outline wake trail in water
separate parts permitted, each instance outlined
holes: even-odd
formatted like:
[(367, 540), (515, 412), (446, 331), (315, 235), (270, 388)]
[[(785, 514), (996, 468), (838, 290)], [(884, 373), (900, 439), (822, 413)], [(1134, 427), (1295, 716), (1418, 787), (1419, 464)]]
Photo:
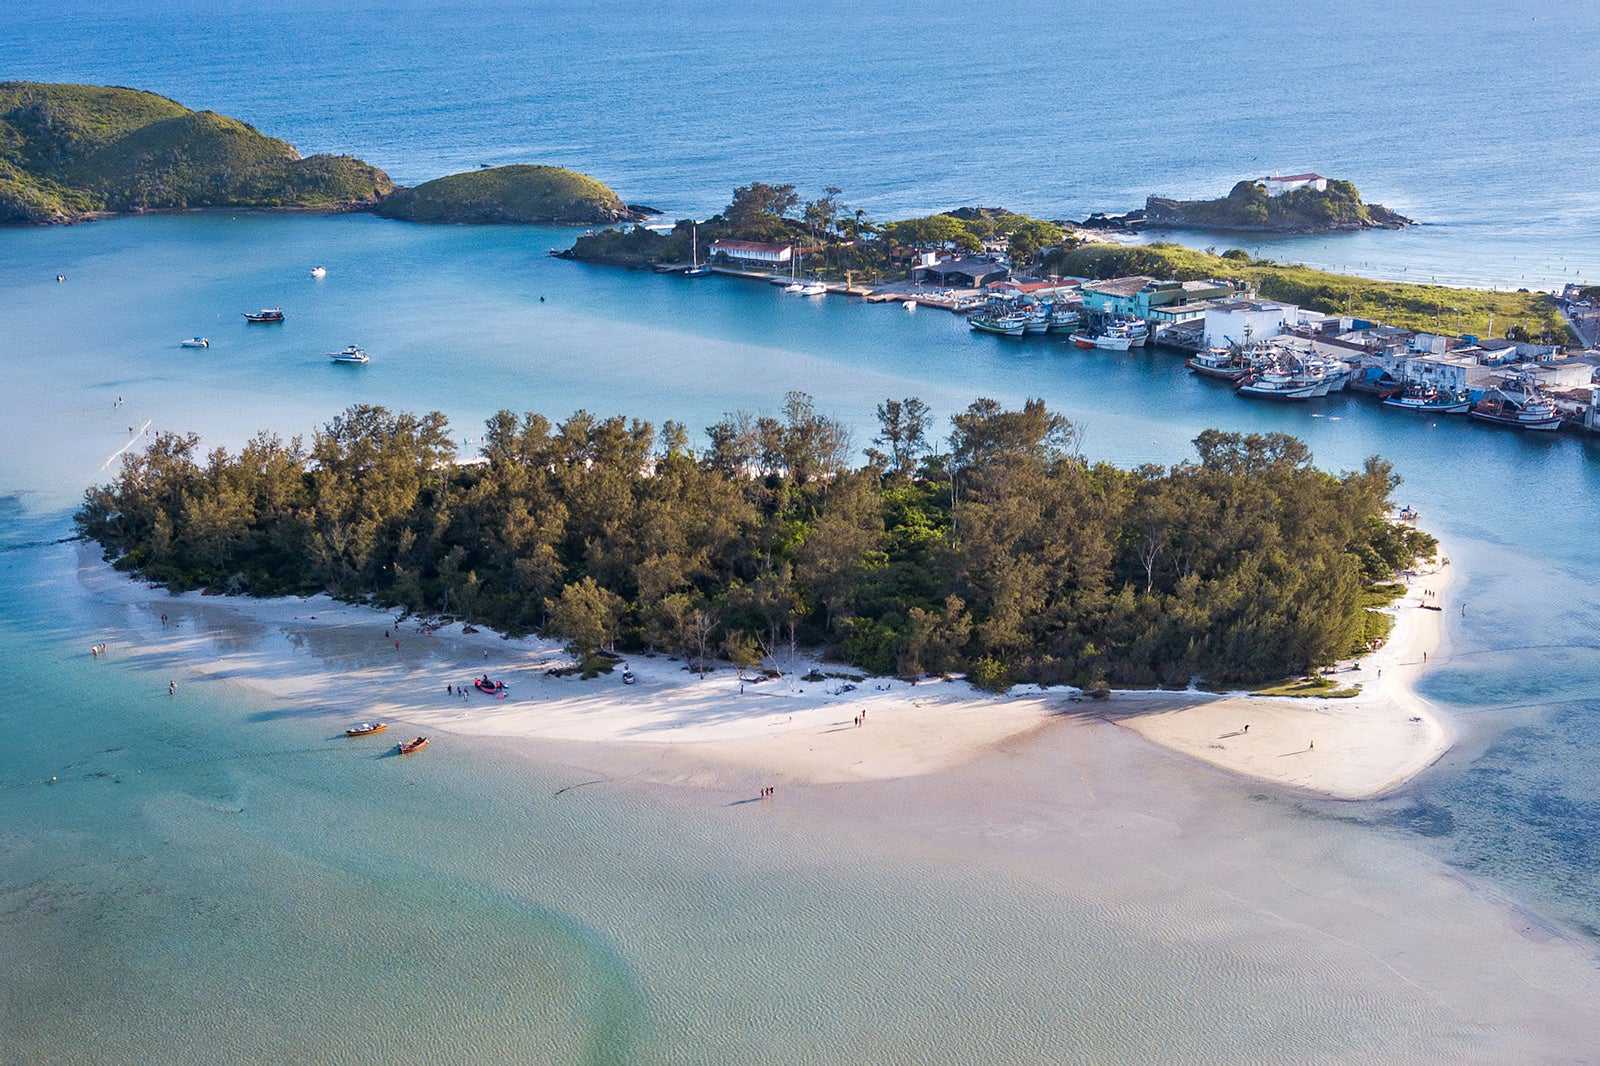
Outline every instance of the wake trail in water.
[(108, 456), (99, 469), (101, 473), (114, 461), (125, 453), (139, 440), (143, 437), (150, 427), (153, 420), (147, 419), (139, 429), (124, 446)]

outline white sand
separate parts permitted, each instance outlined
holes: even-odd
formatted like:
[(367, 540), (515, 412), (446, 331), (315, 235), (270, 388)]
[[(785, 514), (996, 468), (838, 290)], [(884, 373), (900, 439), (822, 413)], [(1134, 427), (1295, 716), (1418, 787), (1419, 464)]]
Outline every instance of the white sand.
[[(1364, 685), (1360, 697), (1343, 700), (1267, 700), (1236, 694), (1116, 693), (1106, 702), (1084, 701), (1070, 688), (993, 697), (962, 682), (907, 682), (873, 677), (847, 690), (845, 680), (801, 681), (810, 669), (849, 672), (802, 659), (781, 679), (742, 684), (727, 664), (702, 679), (666, 656), (629, 658), (638, 683), (624, 686), (620, 671), (588, 681), (545, 675), (570, 660), (555, 642), (465, 632), (459, 623), (428, 633), (390, 613), (319, 597), (269, 600), (167, 593), (117, 575), (86, 547), (80, 558), (80, 580), (92, 596), (116, 610), (113, 632), (86, 634), (86, 643), (110, 641), (113, 654), (171, 664), (177, 682), (226, 680), (264, 692), (290, 709), (327, 714), (342, 725), (365, 719), (389, 719), (422, 732), (446, 732), (542, 741), (692, 747), (698, 762), (754, 772), (764, 779), (822, 783), (913, 776), (953, 766), (1061, 715), (1106, 717), (1159, 744), (1235, 772), (1340, 798), (1367, 797), (1391, 789), (1434, 762), (1449, 746), (1446, 729), (1411, 687), (1424, 650), (1436, 649), (1442, 625), (1437, 613), (1403, 606), (1390, 644), (1339, 680)], [(471, 679), (485, 673), (508, 684), (508, 696), (496, 699), (471, 689)], [(1424, 587), (1442, 591), (1449, 569), (1414, 580), (1406, 604), (1418, 603)], [(446, 693), (446, 685), (469, 687), (465, 698)]]
[[(1306, 698), (1277, 699), (1234, 693), (1217, 696), (1154, 694), (1122, 696), (1107, 707), (1106, 717), (1150, 740), (1234, 772), (1343, 799), (1365, 799), (1393, 790), (1438, 760), (1450, 747), (1452, 736), (1436, 709), (1415, 691), (1416, 679), (1427, 666), (1425, 657), (1440, 661), (1445, 611), (1454, 608), (1447, 595), (1454, 568), (1437, 565), (1408, 578), (1408, 594), (1387, 612), (1397, 617), (1389, 641), (1375, 653), (1344, 667), (1332, 677), (1342, 687), (1360, 685), (1359, 695), (1342, 699)], [(1445, 608), (1440, 611), (1424, 609), (1424, 603)]]

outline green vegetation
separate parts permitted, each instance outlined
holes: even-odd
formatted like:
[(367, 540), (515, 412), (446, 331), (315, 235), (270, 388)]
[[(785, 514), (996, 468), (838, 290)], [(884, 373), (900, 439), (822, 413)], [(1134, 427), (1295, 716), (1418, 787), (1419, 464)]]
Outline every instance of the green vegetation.
[(1504, 292), (1367, 279), (1251, 257), (1235, 249), (1218, 256), (1169, 242), (1137, 246), (1089, 243), (1047, 254), (1047, 267), (1063, 274), (1096, 278), (1141, 274), (1183, 280), (1217, 278), (1241, 281), (1268, 299), (1281, 300), (1324, 313), (1350, 315), (1411, 329), (1491, 336), (1490, 323), (1500, 336), (1554, 343), (1564, 342), (1568, 331), (1556, 305), (1542, 293)]
[(714, 655), (752, 666), (798, 644), (821, 646), (863, 671), (909, 675), (962, 671), (992, 690), (1018, 682), (1138, 685), (1251, 682), (1310, 672), (1343, 656), (1363, 632), (1365, 589), (1435, 548), (1431, 537), (1383, 520), (1395, 477), (1380, 459), (1339, 477), (1313, 469), (1305, 444), (1284, 435), (1201, 434), (1194, 463), (1123, 470), (1081, 457), (1075, 427), (1037, 400), (1015, 410), (981, 399), (954, 417), (943, 450), (936, 449), (927, 406), (914, 399), (884, 402), (866, 464), (852, 468), (850, 433), (795, 392), (778, 416), (734, 413), (708, 428), (706, 448), (692, 452), (685, 427), (578, 413), (560, 424), (503, 411), (487, 421), (480, 463), (458, 464), (446, 419), (354, 406), (305, 442), (260, 434), (239, 453), (199, 454), (197, 437), (164, 433), (126, 460), (113, 483), (89, 490), (76, 522), (121, 568), (174, 587), (269, 595), (318, 592), (564, 638), (582, 664), (596, 663), (609, 647), (661, 649), (702, 665)]
[(0, 223), (72, 222), (97, 213), (204, 207), (336, 208), (370, 204), (395, 188), (386, 174), (352, 157), (323, 155), (302, 159), (291, 145), (262, 134), (242, 122), (207, 111), (195, 112), (156, 94), (121, 88), (5, 81), (0, 84)]
[(1145, 216), (1146, 225), (1274, 232), (1317, 232), (1372, 228), (1399, 228), (1410, 224), (1410, 220), (1382, 206), (1364, 203), (1357, 188), (1348, 181), (1329, 180), (1325, 192), (1306, 187), (1271, 197), (1262, 182), (1247, 180), (1238, 182), (1226, 197), (1211, 200), (1183, 201), (1153, 196), (1146, 199)]
[(484, 223), (610, 223), (635, 217), (615, 192), (598, 180), (565, 168), (533, 165), (511, 165), (470, 171), (436, 179), (412, 188), (400, 188), (377, 205), (375, 212), (385, 217), (421, 222)]
[[(774, 185), (758, 182), (735, 189), (729, 207), (696, 227), (702, 256), (714, 239), (735, 239), (794, 244), (804, 250), (806, 275), (831, 280), (867, 281), (902, 277), (918, 248), (947, 248), (969, 252), (979, 252), (987, 241), (1005, 240), (1014, 264), (1033, 264), (1044, 249), (1063, 243), (1066, 235), (1058, 224), (997, 208), (964, 208), (918, 218), (875, 223), (860, 209), (851, 209), (840, 200), (842, 190), (830, 185), (818, 199), (803, 202), (793, 185)], [(579, 238), (569, 254), (574, 258), (630, 266), (689, 261), (695, 225), (681, 219), (668, 234), (640, 228), (604, 230)]]
[(1324, 676), (1316, 675), (1256, 689), (1252, 694), (1260, 696), (1296, 698), (1324, 698), (1331, 699), (1350, 698), (1359, 694), (1360, 690), (1359, 686), (1340, 687), (1335, 681)]

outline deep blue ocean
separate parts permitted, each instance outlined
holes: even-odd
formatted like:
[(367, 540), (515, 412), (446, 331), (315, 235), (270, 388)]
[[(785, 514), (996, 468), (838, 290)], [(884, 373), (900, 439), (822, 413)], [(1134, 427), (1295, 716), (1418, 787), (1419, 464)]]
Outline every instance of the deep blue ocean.
[[(82, 669), (82, 633), (108, 622), (101, 607), (77, 600), (69, 509), (144, 420), (235, 446), (259, 428), (306, 433), (353, 401), (446, 412), (466, 443), (500, 406), (561, 417), (579, 407), (705, 426), (730, 409), (773, 409), (796, 387), (870, 438), (873, 405), (885, 396), (922, 395), (942, 418), (977, 396), (1044, 398), (1084, 427), (1087, 452), (1119, 463), (1178, 462), (1204, 427), (1295, 432), (1334, 470), (1382, 453), (1405, 479), (1396, 499), (1418, 507), (1460, 568), (1445, 658), (1422, 684), (1459, 730), (1457, 748), (1399, 795), (1363, 805), (1289, 801), (1303, 823), (1342, 823), (1422, 850), (1569, 928), (1600, 939), (1600, 595), (1592, 569), (1600, 514), (1600, 440), (1526, 438), (1457, 419), (1410, 419), (1349, 395), (1295, 408), (1251, 404), (1188, 374), (1171, 354), (1082, 355), (1058, 340), (975, 336), (954, 316), (839, 300), (799, 301), (765, 285), (615, 271), (547, 258), (575, 233), (541, 228), (419, 227), (369, 218), (216, 212), (0, 232), (0, 720), (0, 930), (32, 976), (25, 988), (0, 984), (0, 1019), (52, 1018), (30, 1048), (98, 1048), (102, 1060), (306, 1057), (280, 1020), (337, 1033), (340, 1004), (301, 996), (349, 980), (352, 994), (427, 1013), (437, 1042), (411, 1046), (377, 1025), (365, 1057), (536, 1048), (546, 1061), (666, 1060), (729, 1025), (686, 989), (709, 968), (731, 983), (756, 924), (802, 918), (781, 946), (797, 967), (847, 973), (813, 952), (837, 919), (825, 901), (885, 875), (869, 864), (783, 899), (727, 870), (716, 832), (599, 798), (559, 815), (521, 803), (551, 782), (513, 759), (446, 751), (398, 777), (336, 752), (309, 726), (227, 688), (168, 703), (160, 661)], [(98, 4), (0, 8), (0, 77), (136, 85), (242, 117), (308, 151), (353, 152), (409, 183), (483, 162), (548, 161), (581, 168), (671, 215), (708, 214), (751, 178), (843, 186), (846, 199), (884, 217), (977, 202), (1058, 215), (1135, 206), (1148, 193), (1203, 195), (1265, 171), (1311, 169), (1355, 180), (1368, 196), (1430, 223), (1413, 231), (1280, 241), (1280, 254), (1380, 274), (1519, 286), (1600, 277), (1600, 142), (1592, 102), (1600, 97), (1600, 9), (1588, 4), (1232, 5), (1224, 13), (1183, 5), (790, 5)], [(914, 1004), (858, 1023), (885, 1026), (908, 1062), (927, 1023)], [(441, 1022), (400, 968), (420, 956), (453, 991)], [(674, 900), (709, 899), (669, 935), (655, 925), (654, 877)], [(51, 1016), (50, 999), (128, 998), (120, 1013)], [(238, 1044), (194, 1045), (187, 1012), (205, 1009)], [(972, 913), (971, 901), (931, 880), (923, 915)], [(291, 316), (282, 329), (247, 329), (238, 312), (278, 302)], [(332, 367), (321, 354), (355, 341), (375, 355), (369, 368)], [(738, 1022), (769, 1037), (775, 1001), (755, 998)], [(514, 843), (461, 830), (479, 823), (528, 827)], [(446, 913), (418, 945), (393, 929)], [(898, 943), (892, 923), (839, 952)], [(213, 338), (204, 353), (176, 347), (193, 333)], [(225, 990), (224, 1003), (192, 1000), (200, 985)]]

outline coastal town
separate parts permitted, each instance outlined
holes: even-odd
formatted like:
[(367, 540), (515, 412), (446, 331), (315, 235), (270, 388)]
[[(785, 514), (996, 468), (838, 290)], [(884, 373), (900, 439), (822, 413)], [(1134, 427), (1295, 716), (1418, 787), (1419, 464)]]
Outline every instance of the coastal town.
[(973, 330), (1010, 338), (1050, 338), (1064, 347), (1125, 352), (1138, 348), (1183, 359), (1194, 373), (1226, 383), (1241, 396), (1289, 402), (1309, 401), (1344, 391), (1361, 393), (1400, 413), (1456, 415), (1520, 430), (1600, 433), (1600, 335), (1600, 312), (1594, 291), (1573, 284), (1551, 299), (1568, 320), (1570, 336), (1549, 342), (1400, 327), (1370, 318), (1321, 312), (1263, 296), (1233, 279), (1183, 280), (1138, 274), (1097, 279), (1029, 271), (1016, 265), (1003, 232), (969, 252), (946, 240), (914, 247), (902, 278), (864, 283), (828, 280), (806, 272), (807, 247), (800, 241), (713, 240), (688, 264), (658, 264), (658, 270), (696, 276), (716, 273), (772, 283), (801, 298), (843, 295), (905, 308), (932, 307), (964, 315)]

